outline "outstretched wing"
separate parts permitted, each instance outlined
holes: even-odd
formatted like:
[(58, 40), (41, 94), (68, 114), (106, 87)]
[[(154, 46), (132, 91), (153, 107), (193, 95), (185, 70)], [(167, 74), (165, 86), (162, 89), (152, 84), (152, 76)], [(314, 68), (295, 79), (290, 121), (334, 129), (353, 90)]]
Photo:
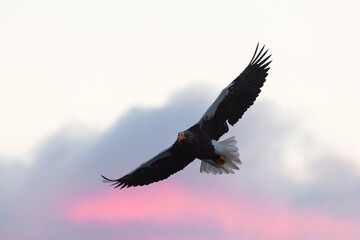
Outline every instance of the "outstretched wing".
[(126, 187), (147, 185), (167, 178), (171, 175), (181, 170), (191, 162), (195, 159), (194, 158), (186, 155), (185, 153), (178, 151), (173, 146), (163, 151), (151, 159), (147, 161), (142, 164), (137, 168), (131, 172), (124, 176), (118, 179), (112, 180), (102, 176), (107, 182), (114, 182), (115, 188), (119, 187), (123, 188)]
[(199, 122), (201, 128), (207, 129), (211, 137), (217, 140), (225, 133), (229, 130), (226, 121), (230, 124), (233, 125), (241, 118), (244, 113), (254, 102), (259, 94), (268, 74), (269, 66), (272, 61), (268, 61), (271, 55), (266, 56), (268, 49), (263, 53), (265, 45), (258, 53), (258, 44), (252, 59), (249, 64), (241, 74), (223, 90), (214, 102), (205, 113)]

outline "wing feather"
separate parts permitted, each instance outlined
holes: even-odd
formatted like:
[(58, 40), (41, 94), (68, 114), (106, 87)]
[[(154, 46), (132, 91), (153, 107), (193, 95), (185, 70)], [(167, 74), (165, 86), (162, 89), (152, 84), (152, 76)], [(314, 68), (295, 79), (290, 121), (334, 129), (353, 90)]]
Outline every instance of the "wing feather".
[(194, 160), (194, 157), (188, 156), (185, 153), (178, 150), (173, 146), (163, 151), (151, 159), (145, 162), (131, 172), (124, 176), (118, 179), (110, 179), (105, 177), (101, 175), (105, 180), (107, 182), (113, 182), (113, 186), (122, 188), (127, 187), (131, 187), (147, 185), (151, 183), (166, 179), (171, 175), (181, 170)]
[(271, 62), (269, 59), (271, 55), (266, 56), (269, 50), (264, 51), (265, 46), (264, 45), (258, 53), (259, 44), (257, 44), (254, 54), (249, 64), (242, 73), (225, 88), (205, 113), (199, 122), (201, 128), (207, 128), (208, 132), (210, 132), (211, 137), (217, 140), (228, 131), (227, 121), (230, 125), (234, 125), (254, 102), (259, 94), (268, 74), (269, 67), (268, 67)]

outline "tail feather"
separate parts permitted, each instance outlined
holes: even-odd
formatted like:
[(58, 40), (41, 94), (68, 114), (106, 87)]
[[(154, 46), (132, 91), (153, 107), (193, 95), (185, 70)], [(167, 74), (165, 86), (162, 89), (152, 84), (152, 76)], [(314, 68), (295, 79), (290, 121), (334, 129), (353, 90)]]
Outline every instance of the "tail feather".
[(239, 170), (238, 164), (239, 166), (241, 163), (241, 161), (239, 157), (240, 155), (238, 152), (238, 148), (236, 145), (236, 141), (234, 136), (219, 142), (213, 140), (212, 143), (215, 149), (216, 154), (225, 156), (226, 160), (226, 161), (224, 165), (218, 164), (212, 160), (210, 159), (202, 159), (201, 161), (200, 172), (211, 173), (217, 175), (215, 174), (220, 174), (224, 173), (227, 174), (234, 173), (234, 170)]

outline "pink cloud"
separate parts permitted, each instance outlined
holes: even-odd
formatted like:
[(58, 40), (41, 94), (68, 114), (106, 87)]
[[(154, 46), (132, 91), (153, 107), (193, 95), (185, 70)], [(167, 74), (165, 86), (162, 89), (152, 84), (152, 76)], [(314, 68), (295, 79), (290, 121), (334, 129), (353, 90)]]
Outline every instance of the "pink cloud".
[(216, 191), (211, 192), (207, 189), (190, 189), (170, 181), (166, 184), (156, 184), (141, 188), (132, 188), (119, 191), (111, 189), (68, 197), (61, 204), (60, 215), (68, 221), (79, 224), (85, 224), (92, 223), (117, 225), (126, 223), (187, 224), (195, 225), (199, 227), (215, 227), (220, 228), (229, 235), (234, 236), (240, 235), (247, 238), (268, 239), (360, 239), (360, 224), (354, 221), (332, 216), (326, 212), (314, 209), (294, 209), (282, 203), (270, 202), (252, 198), (240, 193), (234, 194)]

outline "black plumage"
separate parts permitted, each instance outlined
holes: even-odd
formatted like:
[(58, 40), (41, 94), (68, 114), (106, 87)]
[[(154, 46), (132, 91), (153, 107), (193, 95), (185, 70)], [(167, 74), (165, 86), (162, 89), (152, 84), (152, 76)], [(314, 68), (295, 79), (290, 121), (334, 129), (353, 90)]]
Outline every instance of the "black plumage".
[(128, 174), (118, 179), (112, 180), (102, 176), (107, 182), (113, 182), (114, 187), (126, 187), (147, 185), (167, 178), (171, 175), (181, 170), (191, 162), (197, 158), (202, 160), (201, 172), (214, 173), (230, 173), (239, 168), (235, 165), (241, 164), (234, 137), (217, 143), (218, 139), (229, 130), (228, 123), (233, 126), (242, 117), (245, 112), (254, 102), (259, 94), (268, 74), (271, 54), (267, 56), (267, 51), (264, 52), (264, 47), (258, 52), (258, 44), (250, 62), (243, 72), (224, 89), (202, 117), (200, 121), (185, 131), (179, 133), (177, 139), (172, 146), (142, 164), (137, 168)]

